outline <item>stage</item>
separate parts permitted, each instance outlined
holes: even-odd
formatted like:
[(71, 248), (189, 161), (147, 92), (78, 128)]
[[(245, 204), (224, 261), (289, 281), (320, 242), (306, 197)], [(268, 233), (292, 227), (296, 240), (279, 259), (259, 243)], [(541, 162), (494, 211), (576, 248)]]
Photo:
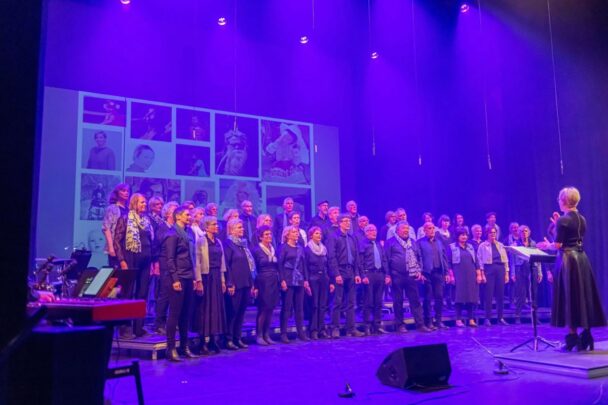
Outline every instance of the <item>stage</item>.
[[(170, 363), (164, 360), (140, 360), (146, 404), (209, 403), (312, 403), (316, 404), (353, 402), (409, 404), (427, 402), (450, 404), (498, 403), (503, 404), (600, 404), (608, 402), (608, 394), (603, 391), (606, 378), (584, 379), (514, 368), (508, 375), (494, 375), (495, 360), (472, 340), (473, 336), (495, 354), (503, 354), (533, 334), (530, 324), (471, 328), (452, 328), (427, 334), (414, 332), (357, 338), (349, 338), (263, 347), (252, 345), (247, 349), (234, 352), (223, 351), (221, 354), (180, 363)], [(452, 368), (451, 389), (430, 393), (408, 392), (384, 386), (374, 377), (378, 366), (388, 353), (403, 346), (428, 344), (447, 342)], [(124, 378), (108, 382), (105, 395), (115, 404), (137, 403), (133, 379)], [(546, 325), (539, 326), (539, 334), (550, 340), (561, 340), (566, 332)], [(352, 399), (342, 399), (337, 396), (344, 388), (347, 381), (357, 395)], [(592, 354), (561, 354), (566, 358), (585, 356), (608, 359), (608, 354), (597, 351)], [(608, 331), (599, 329), (593, 332), (597, 341), (608, 340)], [(517, 353), (540, 356), (522, 347)], [(548, 356), (554, 357), (562, 353), (551, 353), (549, 348)]]

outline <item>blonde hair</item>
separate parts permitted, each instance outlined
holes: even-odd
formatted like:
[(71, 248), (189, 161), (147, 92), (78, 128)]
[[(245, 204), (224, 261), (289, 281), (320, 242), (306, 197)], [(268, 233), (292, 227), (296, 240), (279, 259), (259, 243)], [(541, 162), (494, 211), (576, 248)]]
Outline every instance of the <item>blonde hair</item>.
[(227, 230), (228, 235), (232, 235), (234, 233), (233, 232), (238, 224), (242, 224), (243, 222), (241, 219), (237, 218), (235, 219), (230, 219), (227, 223)]
[(287, 236), (290, 232), (294, 230), (298, 232), (298, 238), (299, 236), (299, 229), (294, 226), (286, 226), (283, 230), (281, 238), (282, 243), (287, 243)]
[(237, 209), (231, 208), (226, 211), (223, 217), (224, 220), (228, 222), (229, 220), (238, 218), (239, 214), (238, 210)]
[(133, 193), (129, 201), (129, 210), (136, 211), (137, 209), (137, 205), (140, 199), (142, 199), (146, 202), (146, 198), (142, 194), (138, 193)]
[(576, 208), (581, 198), (580, 193), (578, 189), (574, 187), (565, 187), (559, 191), (558, 199), (565, 207), (570, 208)]
[(258, 228), (264, 225), (264, 221), (268, 218), (270, 219), (271, 223), (271, 225), (273, 221), (271, 216), (268, 214), (260, 214), (257, 218), (257, 228)]

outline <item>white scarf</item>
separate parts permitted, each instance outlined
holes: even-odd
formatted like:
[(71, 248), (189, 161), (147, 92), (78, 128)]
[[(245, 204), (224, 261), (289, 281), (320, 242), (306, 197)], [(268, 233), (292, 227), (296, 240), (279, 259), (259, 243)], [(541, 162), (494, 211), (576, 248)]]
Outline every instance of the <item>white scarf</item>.
[(323, 256), (327, 255), (327, 250), (325, 246), (322, 242), (316, 243), (311, 240), (307, 243), (307, 245), (315, 255), (319, 256)]
[(259, 243), (259, 246), (262, 250), (268, 257), (269, 262), (277, 262), (277, 259), (275, 254), (275, 250), (271, 243), (270, 248), (269, 250), (263, 243)]

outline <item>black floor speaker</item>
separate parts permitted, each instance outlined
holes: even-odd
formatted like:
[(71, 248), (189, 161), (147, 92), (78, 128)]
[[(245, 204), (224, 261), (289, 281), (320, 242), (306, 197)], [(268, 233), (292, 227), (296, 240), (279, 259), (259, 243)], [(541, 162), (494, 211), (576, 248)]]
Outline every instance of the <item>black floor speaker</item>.
[(387, 356), (378, 369), (376, 374), (382, 384), (403, 389), (417, 389), (447, 387), (451, 371), (451, 365), (447, 348), (447, 344), (439, 344), (405, 347), (395, 350)]

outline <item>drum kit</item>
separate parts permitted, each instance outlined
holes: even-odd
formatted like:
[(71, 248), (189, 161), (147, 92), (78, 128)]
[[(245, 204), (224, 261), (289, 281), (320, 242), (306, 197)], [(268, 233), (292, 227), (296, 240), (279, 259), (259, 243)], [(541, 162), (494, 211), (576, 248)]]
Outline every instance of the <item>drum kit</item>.
[(72, 252), (70, 258), (58, 258), (52, 255), (46, 258), (35, 258), (36, 265), (33, 274), (33, 287), (37, 290), (44, 290), (53, 292), (56, 296), (63, 297), (69, 297), (81, 274), (87, 267), (91, 258), (91, 251), (84, 249), (77, 249)]

